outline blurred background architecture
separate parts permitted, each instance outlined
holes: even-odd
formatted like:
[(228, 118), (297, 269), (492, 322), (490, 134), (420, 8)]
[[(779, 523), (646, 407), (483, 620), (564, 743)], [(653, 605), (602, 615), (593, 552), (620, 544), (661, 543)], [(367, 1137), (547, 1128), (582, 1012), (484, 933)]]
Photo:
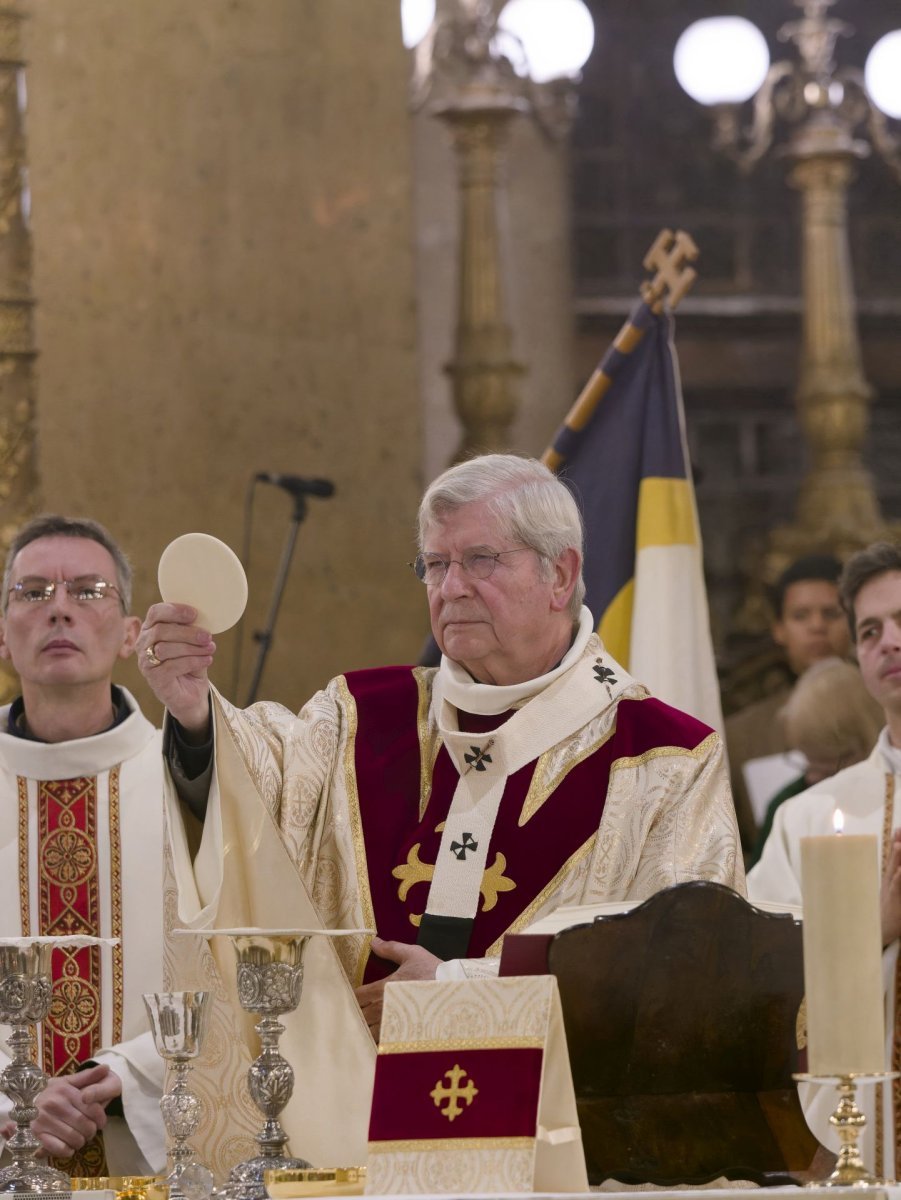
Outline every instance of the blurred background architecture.
[[(548, 81), (523, 30), (495, 31), (501, 0), (438, 0), (430, 30), (402, 41), (400, 0), (22, 0), (0, 11), (5, 89), (0, 301), (20, 324), (0, 326), (0, 449), (16, 470), (0, 465), (2, 528), (40, 508), (91, 514), (111, 526), (137, 560), (139, 611), (155, 598), (155, 563), (169, 539), (189, 529), (207, 530), (241, 549), (252, 474), (264, 470), (333, 478), (336, 496), (309, 504), (261, 692), (295, 707), (338, 669), (416, 658), (426, 627), (420, 590), (408, 571), (419, 488), (463, 449), (489, 443), (539, 455), (636, 299), (643, 255), (662, 227), (687, 229), (700, 248), (698, 282), (679, 308), (676, 333), (717, 650), (728, 671), (764, 628), (752, 581), (771, 576), (805, 524), (802, 484), (814, 474), (832, 496), (839, 469), (873, 500), (867, 522), (850, 500), (841, 548), (901, 519), (901, 355), (901, 183), (896, 146), (900, 109), (874, 123), (855, 83), (874, 45), (901, 25), (896, 0), (548, 0), (591, 17), (587, 60), (552, 66)], [(761, 133), (752, 101), (717, 121), (677, 81), (673, 52), (689, 25), (715, 15), (743, 16), (758, 28), (770, 62), (807, 63), (808, 76), (774, 106), (773, 136), (747, 171), (737, 161)], [(255, 488), (242, 678), (251, 670), (249, 630), (261, 625), (291, 507), (285, 494)], [(801, 39), (779, 34), (790, 21), (854, 26), (835, 31), (833, 60), (811, 68)], [(834, 143), (813, 148), (821, 166), (804, 167), (800, 129), (833, 120)], [(239, 637), (226, 634), (217, 683), (230, 691)], [(820, 387), (823, 377), (844, 379), (842, 397)]]

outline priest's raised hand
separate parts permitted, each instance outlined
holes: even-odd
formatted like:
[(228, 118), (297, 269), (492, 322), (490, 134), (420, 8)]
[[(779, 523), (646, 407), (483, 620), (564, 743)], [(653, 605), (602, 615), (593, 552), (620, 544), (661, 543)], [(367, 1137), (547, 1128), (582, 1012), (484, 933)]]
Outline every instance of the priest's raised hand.
[(188, 605), (165, 603), (156, 603), (150, 608), (141, 629), (136, 648), (139, 668), (156, 696), (185, 731), (199, 735), (205, 734), (210, 726), (208, 668), (212, 664), (216, 646), (209, 632), (195, 625), (197, 611)]

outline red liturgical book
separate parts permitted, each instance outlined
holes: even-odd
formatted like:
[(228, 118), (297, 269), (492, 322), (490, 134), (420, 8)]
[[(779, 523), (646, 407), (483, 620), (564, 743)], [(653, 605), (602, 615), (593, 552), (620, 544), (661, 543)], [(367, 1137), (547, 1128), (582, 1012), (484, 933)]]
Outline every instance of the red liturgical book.
[(500, 959), (499, 976), (519, 976), (549, 973), (548, 966), (548, 951), (554, 935), (550, 933), (536, 933), (510, 934), (505, 937)]
[(548, 953), (551, 942), (556, 933), (574, 926), (592, 923), (596, 917), (613, 915), (628, 911), (636, 906), (636, 901), (618, 901), (584, 905), (562, 906), (536, 921), (521, 933), (507, 935), (504, 940), (500, 961), (499, 972), (500, 976), (512, 976), (548, 974)]

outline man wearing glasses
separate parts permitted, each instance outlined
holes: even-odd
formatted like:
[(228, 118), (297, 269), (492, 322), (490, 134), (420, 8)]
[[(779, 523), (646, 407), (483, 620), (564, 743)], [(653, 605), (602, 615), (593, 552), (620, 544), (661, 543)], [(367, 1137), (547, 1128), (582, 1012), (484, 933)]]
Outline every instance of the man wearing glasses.
[[(182, 808), (173, 805), (174, 858), (179, 876), (180, 918), (197, 923), (376, 929), (378, 938), (341, 938), (336, 949), (359, 1008), (341, 1011), (341, 987), (309, 972), (301, 1007), (320, 1032), (303, 1046), (306, 1081), (314, 1078), (317, 1046), (325, 1046), (332, 1062), (318, 1060), (331, 1079), (347, 1077), (350, 1041), (365, 1024), (378, 1037), (385, 979), (458, 978), (496, 971), (503, 937), (563, 904), (640, 899), (682, 880), (707, 879), (743, 889), (741, 854), (720, 739), (707, 726), (655, 700), (606, 653), (595, 634), (592, 614), (582, 606), (582, 521), (569, 490), (537, 461), (495, 454), (451, 467), (428, 488), (420, 509), (420, 551), (413, 568), (426, 590), (433, 633), (444, 656), (438, 669), (392, 667), (340, 675), (297, 716), (271, 703), (240, 712), (210, 690), (207, 675), (215, 645), (185, 605), (153, 605), (136, 647), (141, 669), (174, 720), (172, 758), (193, 741), (216, 740), (215, 771), (200, 849), (192, 862)], [(321, 1162), (342, 1151), (328, 1140), (331, 1123), (346, 1141), (357, 1115), (369, 1112), (367, 1086), (348, 1080), (337, 1116), (329, 1107), (335, 1091), (310, 1088), (299, 1151)], [(328, 957), (326, 939), (317, 939), (315, 969)], [(282, 834), (278, 852), (267, 847), (268, 828)]]
[(33, 1132), (62, 1169), (71, 1175), (144, 1174), (161, 1167), (166, 1154), (159, 1110), (163, 1073), (146, 1021), (141, 994), (161, 987), (163, 811), (159, 735), (127, 691), (112, 684), (113, 667), (133, 652), (141, 622), (129, 613), (132, 573), (127, 558), (102, 526), (90, 520), (51, 515), (33, 519), (14, 536), (3, 571), (0, 653), (18, 673), (22, 695), (0, 711), (0, 759), (5, 801), (0, 807), (2, 934), (9, 936), (88, 935), (119, 939), (117, 945), (54, 950), (52, 961), (54, 999), (40, 1036), (39, 1063), (52, 1079), (38, 1100)]

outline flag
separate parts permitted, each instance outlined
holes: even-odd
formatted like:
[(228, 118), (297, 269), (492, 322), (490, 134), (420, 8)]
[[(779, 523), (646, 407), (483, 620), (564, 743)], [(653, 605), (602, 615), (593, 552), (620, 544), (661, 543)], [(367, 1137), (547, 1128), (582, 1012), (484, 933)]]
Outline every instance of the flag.
[(655, 314), (643, 300), (637, 305), (543, 458), (572, 490), (582, 510), (586, 532), (585, 566), (586, 598), (607, 651), (656, 696), (722, 731), (723, 722), (704, 580), (701, 538), (685, 437), (685, 424), (670, 312)]

